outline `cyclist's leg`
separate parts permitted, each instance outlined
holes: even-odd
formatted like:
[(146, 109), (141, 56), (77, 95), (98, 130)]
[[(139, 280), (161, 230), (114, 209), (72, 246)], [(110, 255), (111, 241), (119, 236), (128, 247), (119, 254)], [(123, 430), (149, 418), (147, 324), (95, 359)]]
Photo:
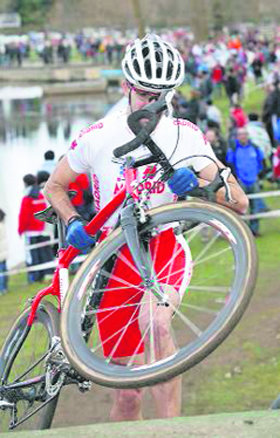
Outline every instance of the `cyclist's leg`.
[[(144, 340), (145, 351), (147, 351), (148, 361), (156, 361), (172, 355), (176, 352), (176, 346), (172, 334), (171, 322), (173, 314), (173, 309), (178, 307), (180, 303), (180, 297), (178, 291), (173, 287), (169, 285), (162, 285), (168, 294), (168, 300), (171, 305), (168, 307), (162, 306), (158, 306), (156, 302), (151, 303), (147, 303), (148, 297), (144, 295), (142, 299), (144, 303), (139, 314), (139, 324)], [(179, 376), (167, 382), (150, 387), (153, 396), (158, 417), (163, 418), (179, 416), (181, 411), (181, 398), (182, 378)], [(148, 316), (153, 314), (153, 320)]]
[[(164, 358), (170, 356), (176, 352), (177, 347), (172, 334), (172, 328), (171, 323), (174, 312), (179, 306), (191, 277), (192, 269), (192, 262), (189, 248), (184, 239), (179, 235), (176, 237), (172, 229), (168, 229), (152, 240), (150, 247), (153, 266), (155, 274), (160, 282), (163, 291), (170, 306), (159, 305), (149, 290), (144, 293), (141, 303), (141, 308), (139, 314), (139, 325), (143, 340), (146, 354), (150, 363)], [(152, 393), (155, 402), (157, 414), (160, 418), (179, 416), (181, 409), (181, 396), (182, 378), (179, 376), (165, 383), (157, 385), (151, 388)]]
[[(140, 388), (136, 388), (134, 389), (115, 389), (112, 394), (113, 404), (110, 413), (110, 419), (113, 421), (130, 421), (141, 420), (143, 419), (142, 408), (142, 400), (144, 392), (144, 389)], [(116, 362), (121, 363), (125, 365), (130, 361), (130, 357), (122, 358), (116, 359)], [(144, 363), (144, 354), (142, 354), (137, 356), (137, 363)]]
[(113, 391), (113, 405), (110, 414), (110, 419), (113, 421), (134, 421), (143, 419), (142, 410), (142, 399), (144, 390), (140, 388), (136, 389), (117, 389)]

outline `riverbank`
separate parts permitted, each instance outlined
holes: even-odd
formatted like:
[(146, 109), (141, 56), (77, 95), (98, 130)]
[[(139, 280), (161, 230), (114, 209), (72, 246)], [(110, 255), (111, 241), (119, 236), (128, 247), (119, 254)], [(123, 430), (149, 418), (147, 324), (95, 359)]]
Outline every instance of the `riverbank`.
[(99, 66), (92, 66), (86, 63), (81, 64), (42, 66), (32, 66), (17, 68), (0, 68), (0, 91), (4, 88), (14, 86), (27, 88), (26, 87), (40, 86), (42, 90), (42, 95), (48, 96), (52, 95), (56, 95), (92, 93), (104, 93), (111, 86), (119, 86), (122, 79), (122, 70)]

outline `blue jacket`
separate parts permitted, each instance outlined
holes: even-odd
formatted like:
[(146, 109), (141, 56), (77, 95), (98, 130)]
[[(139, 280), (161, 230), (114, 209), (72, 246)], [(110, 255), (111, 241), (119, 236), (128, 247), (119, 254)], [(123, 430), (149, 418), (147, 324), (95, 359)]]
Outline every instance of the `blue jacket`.
[(244, 185), (248, 186), (254, 184), (258, 179), (258, 175), (263, 167), (262, 162), (264, 158), (264, 154), (259, 148), (249, 141), (247, 145), (243, 146), (238, 140), (235, 140), (235, 147), (230, 147), (227, 152), (226, 161), (233, 166), (235, 173), (237, 177)]

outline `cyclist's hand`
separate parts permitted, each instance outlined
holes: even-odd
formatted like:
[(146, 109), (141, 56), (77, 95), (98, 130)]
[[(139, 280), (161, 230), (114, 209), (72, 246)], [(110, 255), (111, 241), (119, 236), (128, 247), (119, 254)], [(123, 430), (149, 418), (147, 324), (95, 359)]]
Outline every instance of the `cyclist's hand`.
[(198, 181), (196, 175), (189, 169), (185, 167), (181, 167), (183, 168), (176, 169), (172, 176), (168, 181), (168, 185), (171, 191), (177, 195), (180, 196), (185, 194), (185, 193), (190, 191), (197, 187), (198, 187)]
[(95, 243), (95, 239), (92, 237), (86, 232), (82, 218), (76, 217), (75, 217), (71, 219), (68, 223), (66, 235), (66, 240), (68, 244), (80, 250), (84, 250), (88, 248)]

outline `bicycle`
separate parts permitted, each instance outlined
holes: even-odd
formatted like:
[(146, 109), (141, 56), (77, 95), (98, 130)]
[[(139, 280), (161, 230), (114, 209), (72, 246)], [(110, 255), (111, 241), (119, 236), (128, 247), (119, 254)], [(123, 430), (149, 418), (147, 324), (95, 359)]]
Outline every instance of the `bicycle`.
[[(153, 385), (167, 380), (188, 370), (206, 357), (228, 336), (242, 316), (250, 300), (255, 284), (257, 272), (257, 258), (254, 240), (246, 224), (230, 209), (213, 203), (216, 191), (221, 187), (226, 187), (227, 198), (231, 199), (230, 189), (227, 183), (229, 169), (218, 169), (215, 180), (204, 188), (198, 188), (189, 193), (192, 197), (199, 197), (204, 200), (185, 200), (147, 210), (146, 195), (153, 189), (147, 184), (143, 197), (138, 194), (136, 189), (137, 167), (154, 163), (159, 164), (163, 172), (159, 181), (167, 179), (173, 171), (173, 167), (153, 142), (149, 136), (156, 125), (161, 111), (165, 108), (164, 93), (159, 100), (130, 116), (128, 122), (136, 136), (133, 141), (114, 150), (116, 160), (144, 143), (150, 151), (149, 157), (135, 161), (128, 157), (123, 161), (124, 167), (125, 186), (114, 197), (85, 227), (89, 234), (96, 235), (110, 216), (121, 206), (117, 227), (101, 242), (95, 246), (81, 266), (69, 289), (68, 268), (80, 251), (65, 245), (65, 231), (62, 223), (50, 207), (40, 215), (41, 219), (51, 222), (58, 222), (60, 248), (58, 252), (58, 265), (55, 271), (52, 284), (39, 292), (32, 300), (29, 307), (18, 317), (6, 339), (0, 355), (0, 428), (14, 429), (24, 424), (29, 428), (50, 428), (60, 392), (63, 386), (72, 383), (77, 384), (81, 391), (89, 390), (91, 381), (102, 385), (115, 388), (132, 388)], [(120, 307), (102, 308), (102, 300), (111, 293), (131, 287), (146, 298), (149, 310), (149, 323), (141, 335), (148, 340), (145, 362), (137, 363), (138, 346), (126, 364), (114, 357), (119, 340), (113, 346), (110, 355), (104, 355), (102, 349), (107, 342), (112, 342), (112, 338), (100, 340), (98, 327), (102, 315), (109, 319)], [(183, 266), (179, 270), (186, 280), (186, 291), (179, 307), (174, 306), (170, 301), (164, 287), (172, 273), (171, 267), (176, 255), (176, 249), (160, 272), (156, 272), (157, 257), (152, 247), (154, 239), (165, 230), (169, 230), (180, 241), (189, 260), (188, 267)], [(173, 312), (172, 327), (174, 338), (176, 333), (176, 350), (164, 358), (158, 358), (155, 349), (154, 319), (156, 311), (163, 306), (170, 306)], [(107, 283), (113, 275), (114, 262), (119, 258), (138, 274), (139, 283), (131, 285), (126, 281), (110, 290)], [(138, 298), (134, 302), (131, 298), (121, 304), (124, 309), (133, 308), (131, 316), (119, 335), (120, 340), (130, 324), (134, 323), (143, 304)], [(210, 229), (210, 239), (206, 245), (201, 241), (201, 229)], [(58, 301), (58, 308), (48, 301), (41, 300), (49, 295), (55, 296)], [(37, 331), (40, 335), (40, 347), (35, 344)], [(139, 123), (143, 117), (149, 120), (144, 127)], [(123, 249), (129, 250), (131, 260), (124, 256)], [(45, 344), (42, 343), (43, 336), (39, 327), (44, 329)]]

